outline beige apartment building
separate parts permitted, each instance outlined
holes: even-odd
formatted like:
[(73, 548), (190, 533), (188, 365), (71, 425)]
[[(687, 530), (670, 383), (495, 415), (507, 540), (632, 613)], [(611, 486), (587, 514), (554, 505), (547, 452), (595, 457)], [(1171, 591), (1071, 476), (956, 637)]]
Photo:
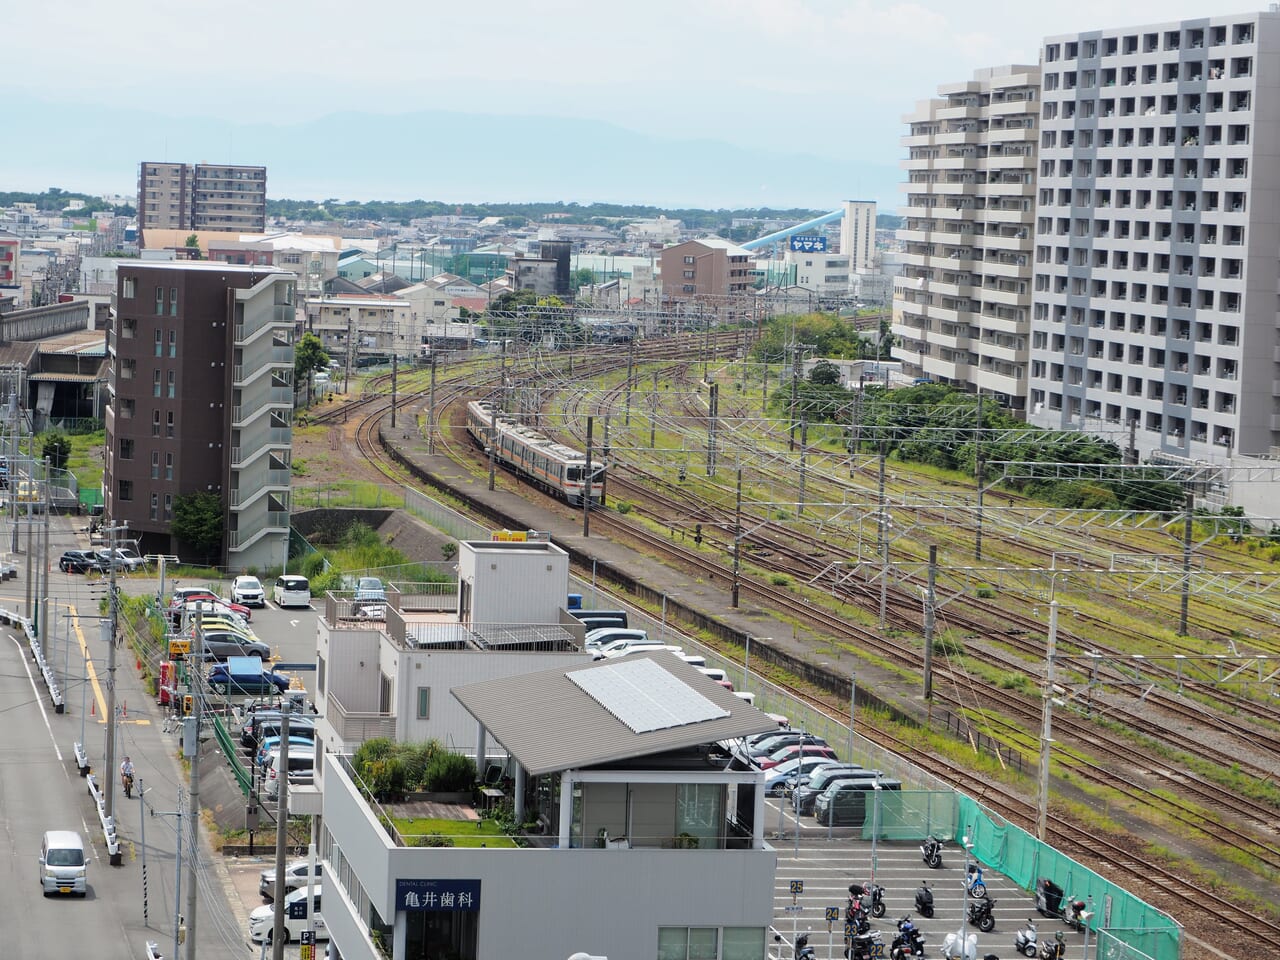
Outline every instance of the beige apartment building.
[(1032, 311), (1031, 264), (1034, 248), (1036, 158), (1040, 101), (1040, 69), (1032, 64), (979, 69), (970, 81), (940, 86), (938, 98), (920, 102), (915, 112), (905, 117), (910, 129), (903, 141), (908, 150), (904, 228), (897, 233), (904, 246), (902, 275), (895, 280), (892, 329), (897, 341), (892, 352), (907, 374), (994, 396), (999, 403), (1022, 414), (1026, 408)]

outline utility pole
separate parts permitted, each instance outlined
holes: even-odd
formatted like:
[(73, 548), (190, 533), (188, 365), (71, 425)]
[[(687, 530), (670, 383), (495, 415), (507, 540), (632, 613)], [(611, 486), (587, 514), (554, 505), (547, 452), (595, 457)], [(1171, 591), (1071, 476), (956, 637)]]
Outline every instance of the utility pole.
[(655, 370), (652, 377), (652, 383), (650, 419), (650, 434), (649, 447), (650, 451), (656, 450), (656, 422), (658, 406), (658, 372)]
[(594, 416), (587, 416), (587, 423), (585, 464), (583, 470), (583, 488), (582, 495), (583, 517), (583, 538), (589, 537), (590, 529), (590, 519), (591, 489), (593, 477), (592, 462), (593, 434)]
[(742, 496), (742, 470), (740, 466), (737, 470), (734, 533), (733, 571), (731, 598), (731, 605), (734, 609), (738, 608), (740, 588), (740, 566), (742, 533), (741, 524)]
[(1058, 617), (1058, 602), (1055, 598), (1049, 605), (1049, 625), (1046, 654), (1046, 683), (1044, 693), (1040, 763), (1040, 777), (1037, 819), (1037, 838), (1043, 842), (1046, 836), (1049, 781), (1050, 770), (1049, 766), (1052, 738), (1052, 706), (1054, 694), (1054, 662), (1056, 654), (1057, 621)]
[(633, 336), (629, 343), (628, 354), (628, 362), (627, 377), (625, 399), (625, 407), (624, 426), (629, 427), (630, 423), (630, 415), (635, 353), (635, 340)]
[(394, 430), (396, 426), (396, 408), (397, 392), (398, 370), (398, 356), (393, 350), (392, 359), (391, 400), (390, 421), (390, 427)]
[(709, 408), (707, 454), (707, 476), (714, 478), (716, 473), (716, 430), (718, 414), (719, 384), (711, 384), (709, 392)]
[(428, 455), (435, 455), (435, 435), (436, 431), (435, 412), (435, 398), (437, 371), (437, 352), (433, 350), (431, 356), (429, 400), (429, 412), (427, 425), (428, 435)]
[(496, 448), (498, 441), (498, 437), (496, 424), (497, 418), (497, 403), (491, 399), (490, 409), (489, 450), (488, 449), (489, 459), (488, 490), (493, 491), (495, 487), (496, 473)]
[(975, 431), (976, 470), (977, 492), (975, 543), (975, 560), (981, 560), (982, 556), (983, 511), (985, 458), (982, 444), (983, 422), (983, 396), (980, 392), (977, 399), (977, 423)]
[(799, 476), (798, 493), (797, 516), (803, 515), (806, 501), (807, 457), (807, 435), (808, 429), (807, 414), (801, 414), (801, 445), (799, 465)]
[(1193, 546), (1192, 542), (1194, 507), (1194, 494), (1188, 489), (1185, 499), (1185, 508), (1183, 530), (1182, 568), (1183, 573), (1180, 591), (1180, 614), (1178, 636), (1188, 636), (1190, 581)]
[[(187, 909), (186, 920), (187, 960), (196, 960), (196, 931), (198, 886), (197, 882), (199, 843), (200, 738), (202, 723), (204, 692), (203, 686), (193, 686), (194, 716), (190, 762), (189, 821), (188, 835), (191, 843), (191, 852), (188, 876)], [(197, 610), (195, 626), (196, 664), (204, 664), (204, 633), (201, 613)], [(196, 683), (203, 684), (203, 677)]]
[(927, 701), (932, 699), (932, 655), (935, 626), (936, 596), (935, 591), (937, 567), (937, 546), (932, 544), (929, 548), (929, 556), (924, 615), (923, 685), (923, 698)]
[(117, 774), (115, 755), (116, 731), (116, 653), (118, 641), (118, 599), (116, 585), (117, 564), (116, 560), (117, 526), (113, 521), (108, 527), (109, 586), (108, 609), (107, 713), (105, 774), (105, 815), (109, 818), (113, 816), (115, 787)]
[[(288, 811), (287, 798), (288, 789), (289, 747), (291, 704), (286, 701), (282, 708), (280, 735), (279, 773), (277, 777), (278, 787), (276, 822), (275, 871), (274, 909), (272, 939), (272, 960), (284, 960), (284, 906)], [(307, 902), (307, 909), (310, 914), (311, 903)], [(307, 890), (311, 881), (309, 876)]]
[(37, 600), (40, 604), (39, 617), (39, 635), (42, 650), (48, 652), (48, 629), (47, 624), (49, 600), (49, 524), (51, 475), (50, 468), (50, 460), (46, 457), (43, 462), (44, 470), (44, 497), (41, 542), (41, 551), (42, 557), (37, 583), (39, 587)]

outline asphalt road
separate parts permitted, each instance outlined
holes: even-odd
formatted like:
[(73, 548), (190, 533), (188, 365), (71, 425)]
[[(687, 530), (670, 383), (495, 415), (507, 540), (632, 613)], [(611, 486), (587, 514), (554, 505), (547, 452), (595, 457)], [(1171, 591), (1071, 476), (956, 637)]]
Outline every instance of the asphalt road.
[[(110, 867), (94, 804), (74, 763), (73, 744), (83, 738), (94, 773), (102, 773), (105, 751), (106, 649), (97, 632), (98, 604), (104, 589), (95, 579), (59, 573), (56, 563), (63, 550), (89, 547), (79, 518), (53, 517), (49, 537), (50, 572), (44, 584), (35, 582), (42, 563), (34, 556), (29, 581), (26, 554), (12, 555), (19, 576), (0, 585), (0, 607), (25, 613), (28, 594), (49, 596), (47, 656), (65, 684), (66, 712), (56, 714), (18, 631), (0, 628), (0, 872), (0, 901), (5, 904), (2, 955), (35, 958), (92, 957), (96, 960), (137, 960), (148, 940), (158, 942), (162, 955), (172, 960), (177, 824), (180, 786), (186, 788), (173, 737), (162, 733), (163, 713), (146, 692), (126, 648), (118, 656), (117, 699), (122, 715), (118, 730), (117, 760), (127, 752), (133, 759), (149, 813), (144, 819), (141, 799), (125, 800), (116, 783), (115, 810), (123, 854), (122, 866)], [(229, 876), (221, 863), (203, 846), (198, 859), (197, 943), (201, 960), (258, 956), (258, 949), (249, 951), (247, 933), (231, 905)], [(79, 831), (90, 848), (87, 897), (44, 896), (38, 884), (37, 859), (42, 833), (50, 828)], [(255, 610), (254, 629), (287, 661), (315, 661), (315, 611)], [(119, 581), (128, 593), (155, 593), (156, 577), (137, 575)], [(190, 847), (184, 853), (180, 912), (186, 912)], [(309, 690), (314, 688), (315, 672), (297, 674)]]

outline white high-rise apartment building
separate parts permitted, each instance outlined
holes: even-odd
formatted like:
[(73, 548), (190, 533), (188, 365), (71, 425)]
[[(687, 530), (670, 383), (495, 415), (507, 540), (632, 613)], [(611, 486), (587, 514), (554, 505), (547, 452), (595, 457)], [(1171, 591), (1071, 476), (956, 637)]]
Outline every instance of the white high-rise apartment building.
[(1280, 445), (1280, 162), (1280, 13), (1263, 12), (1046, 38), (1042, 51), (1043, 101), (1035, 231), (1034, 304), (1029, 420), (1041, 426), (1091, 429), (1105, 423), (1135, 430), (1137, 451), (1220, 461), (1233, 454), (1268, 454)]
[(877, 204), (873, 201), (844, 201), (844, 214), (840, 228), (841, 253), (850, 256), (849, 269), (850, 274), (870, 273), (875, 269), (875, 234), (877, 211)]
[(910, 127), (903, 144), (908, 147), (905, 222), (897, 237), (905, 243), (902, 275), (895, 279), (893, 311), (894, 355), (910, 374), (993, 396), (1003, 405), (1020, 412), (1026, 405), (1032, 307), (1030, 279), (1040, 84), (1040, 68), (1026, 64), (977, 70), (973, 80), (939, 87), (939, 98), (918, 103), (916, 112), (904, 118)]

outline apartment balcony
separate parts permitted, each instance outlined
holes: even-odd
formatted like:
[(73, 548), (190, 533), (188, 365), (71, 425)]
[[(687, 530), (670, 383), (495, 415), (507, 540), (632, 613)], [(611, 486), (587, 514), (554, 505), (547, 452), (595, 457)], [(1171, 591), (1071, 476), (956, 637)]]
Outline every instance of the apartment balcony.
[(970, 333), (967, 328), (962, 330), (954, 328), (943, 326), (940, 331), (929, 335), (929, 342), (938, 348), (958, 350), (969, 350), (972, 342)]
[(1029, 356), (1029, 348), (1009, 344), (999, 343), (983, 340), (977, 347), (977, 351), (982, 358), (1011, 363), (1025, 363)]
[(983, 249), (990, 250), (1019, 251), (1025, 252), (1030, 249), (1030, 230), (1024, 230), (1022, 236), (1005, 236), (993, 234), (974, 235), (972, 241), (973, 246)]
[(258, 339), (264, 331), (276, 328), (288, 328), (291, 332), (295, 325), (296, 312), (294, 306), (289, 304), (274, 304), (268, 309), (255, 309), (245, 311), (251, 316), (246, 316), (244, 320), (236, 324), (234, 331), (235, 345), (244, 346)]
[(931, 375), (952, 380), (965, 381), (969, 379), (972, 367), (968, 360), (955, 358), (946, 359), (938, 357), (927, 357), (924, 363), (924, 367)]
[(940, 107), (933, 113), (938, 121), (969, 119), (976, 119), (982, 116), (982, 107), (977, 104), (968, 105), (958, 104), (951, 106)]
[(331, 684), (329, 693), (325, 697), (325, 717), (341, 741), (346, 744), (356, 745), (371, 739), (384, 737), (394, 741), (396, 737), (397, 719), (394, 714), (372, 711), (349, 710), (335, 693)]

